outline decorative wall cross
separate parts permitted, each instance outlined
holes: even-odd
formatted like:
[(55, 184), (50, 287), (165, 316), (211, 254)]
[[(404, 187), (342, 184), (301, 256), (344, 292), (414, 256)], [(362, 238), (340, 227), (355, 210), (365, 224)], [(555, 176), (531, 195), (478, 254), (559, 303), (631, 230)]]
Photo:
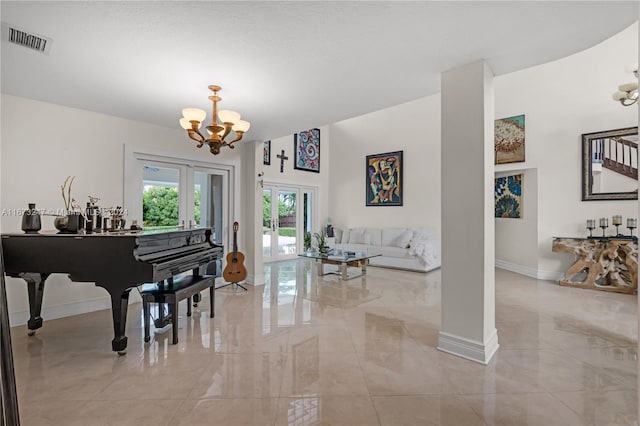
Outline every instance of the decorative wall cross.
[(279, 158), (281, 162), (280, 167), (280, 172), (283, 173), (284, 167), (284, 161), (289, 159), (287, 158), (289, 157), (285, 156), (285, 151), (283, 150), (280, 152), (282, 153), (277, 155), (277, 158)]

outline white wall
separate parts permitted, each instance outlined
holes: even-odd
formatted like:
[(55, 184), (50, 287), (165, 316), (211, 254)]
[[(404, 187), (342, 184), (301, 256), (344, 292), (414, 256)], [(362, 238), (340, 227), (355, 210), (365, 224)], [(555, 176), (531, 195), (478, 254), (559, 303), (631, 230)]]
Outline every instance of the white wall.
[[(540, 277), (552, 277), (565, 270), (573, 259), (550, 251), (553, 236), (587, 236), (586, 219), (621, 214), (625, 217), (637, 217), (637, 201), (581, 201), (581, 133), (637, 126), (637, 109), (622, 106), (611, 99), (611, 95), (620, 84), (632, 81), (633, 75), (624, 72), (626, 65), (637, 61), (639, 25), (635, 24), (619, 34), (590, 49), (553, 62), (495, 78), (495, 118), (526, 114), (526, 162), (496, 165), (496, 173), (524, 171), (525, 175), (525, 219), (518, 222), (502, 219), (496, 220), (496, 261), (500, 264), (520, 265), (522, 272), (538, 272)], [(435, 95), (330, 125), (332, 136), (330, 214), (337, 226), (347, 227), (358, 226), (431, 225), (440, 228), (440, 95)], [(365, 207), (364, 193), (365, 177), (365, 155), (404, 149), (405, 162), (404, 179), (404, 207)], [(460, 178), (464, 180), (464, 170), (460, 170)]]
[[(520, 219), (508, 218), (495, 218), (495, 237), (496, 265), (514, 270), (527, 275), (536, 275), (538, 264), (538, 246), (537, 242), (538, 222), (538, 169), (521, 169), (516, 171), (507, 171), (496, 173), (496, 178), (516, 174), (523, 173), (522, 200), (521, 211), (522, 215)], [(514, 241), (518, 242), (517, 248), (513, 249)]]
[[(320, 127), (320, 173), (294, 169), (294, 135), (275, 139), (271, 141), (271, 160), (270, 165), (263, 165), (261, 161), (256, 167), (259, 172), (264, 172), (263, 180), (267, 183), (288, 184), (292, 185), (317, 187), (319, 191), (318, 196), (318, 216), (314, 224), (314, 231), (320, 231), (329, 215), (329, 188), (330, 164), (333, 160), (330, 156), (333, 137), (333, 132), (328, 126)], [(276, 157), (284, 150), (288, 160), (284, 160), (284, 171), (280, 174), (280, 159)], [(262, 150), (262, 144), (258, 144), (259, 149)]]
[[(331, 125), (332, 149), (330, 169), (330, 187), (329, 204), (334, 226), (341, 228), (364, 226), (392, 227), (397, 226), (430, 226), (440, 232), (440, 96), (436, 95), (336, 123)], [(403, 206), (365, 207), (366, 178), (365, 157), (369, 155), (395, 151), (403, 150)], [(460, 170), (460, 177), (464, 178), (464, 170)]]
[[(612, 100), (611, 95), (620, 84), (632, 81), (633, 75), (624, 72), (626, 66), (637, 61), (638, 43), (638, 25), (635, 24), (619, 34), (590, 49), (559, 60), (496, 78), (496, 117), (504, 117), (525, 114), (526, 161), (522, 163), (496, 166), (496, 171), (518, 168), (538, 170), (538, 268), (541, 274), (564, 271), (573, 260), (573, 256), (551, 253), (552, 237), (557, 236), (587, 236), (588, 232), (585, 228), (586, 219), (620, 214), (625, 217), (637, 217), (637, 201), (581, 201), (581, 134), (633, 126), (637, 126), (637, 112), (634, 108), (624, 107)], [(496, 258), (503, 259), (520, 250), (522, 241), (513, 238), (496, 247)], [(496, 232), (502, 232), (498, 227), (504, 223), (497, 223)], [(608, 231), (614, 233), (614, 227)]]
[[(211, 156), (206, 150), (199, 151), (181, 128), (170, 129), (82, 110), (1, 94), (2, 127), (1, 132), (1, 204), (3, 209), (25, 208), (29, 202), (35, 202), (38, 208), (49, 209), (64, 208), (60, 187), (68, 175), (76, 175), (71, 194), (82, 204), (86, 202), (89, 194), (99, 197), (101, 206), (123, 205), (124, 143), (179, 154), (200, 153), (204, 156)], [(71, 283), (64, 275), (54, 275), (47, 282), (43, 306), (44, 318), (92, 309), (110, 307), (107, 292), (88, 283)], [(21, 280), (7, 279), (8, 302), (13, 324), (25, 322), (28, 309), (26, 286)], [(1, 222), (3, 232), (20, 232), (21, 217), (3, 216)], [(42, 217), (43, 229), (53, 229), (53, 217)], [(238, 156), (240, 149), (220, 154), (229, 157)]]

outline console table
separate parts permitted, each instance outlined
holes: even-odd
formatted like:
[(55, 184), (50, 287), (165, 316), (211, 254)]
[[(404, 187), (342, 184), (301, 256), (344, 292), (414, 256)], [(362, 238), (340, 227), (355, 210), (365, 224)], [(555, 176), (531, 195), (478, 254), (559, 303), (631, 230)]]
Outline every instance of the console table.
[(559, 285), (631, 294), (637, 290), (637, 240), (612, 237), (592, 238), (568, 238), (554, 237), (551, 251), (575, 254), (578, 258), (566, 271), (563, 279), (559, 280)]

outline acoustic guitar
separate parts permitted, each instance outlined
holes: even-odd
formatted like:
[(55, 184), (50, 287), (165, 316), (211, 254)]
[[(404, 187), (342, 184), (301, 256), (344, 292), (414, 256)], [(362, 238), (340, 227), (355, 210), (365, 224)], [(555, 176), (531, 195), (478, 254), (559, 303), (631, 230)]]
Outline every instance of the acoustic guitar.
[(233, 251), (227, 254), (226, 259), (226, 265), (223, 274), (225, 281), (236, 284), (241, 281), (245, 280), (247, 276), (247, 271), (244, 265), (244, 254), (238, 251), (237, 244), (237, 232), (239, 227), (238, 222), (234, 222), (233, 227), (234, 234), (233, 239)]

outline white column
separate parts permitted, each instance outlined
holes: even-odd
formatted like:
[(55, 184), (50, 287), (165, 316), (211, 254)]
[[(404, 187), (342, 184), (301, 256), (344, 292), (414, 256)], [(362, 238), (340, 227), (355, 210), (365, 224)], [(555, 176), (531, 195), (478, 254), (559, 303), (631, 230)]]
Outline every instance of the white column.
[(495, 321), (494, 149), (494, 97), (493, 74), (484, 60), (443, 72), (441, 81), (442, 133), (441, 139), (442, 215), (442, 318), (438, 349), (481, 363), (487, 364), (499, 347)]
[(262, 188), (259, 183), (258, 173), (262, 164), (262, 144), (253, 141), (243, 142), (242, 169), (242, 181), (238, 188), (242, 195), (242, 220), (239, 224), (244, 248), (238, 248), (245, 254), (245, 264), (248, 273), (246, 283), (254, 285), (260, 285), (265, 283), (263, 264), (262, 241)]

